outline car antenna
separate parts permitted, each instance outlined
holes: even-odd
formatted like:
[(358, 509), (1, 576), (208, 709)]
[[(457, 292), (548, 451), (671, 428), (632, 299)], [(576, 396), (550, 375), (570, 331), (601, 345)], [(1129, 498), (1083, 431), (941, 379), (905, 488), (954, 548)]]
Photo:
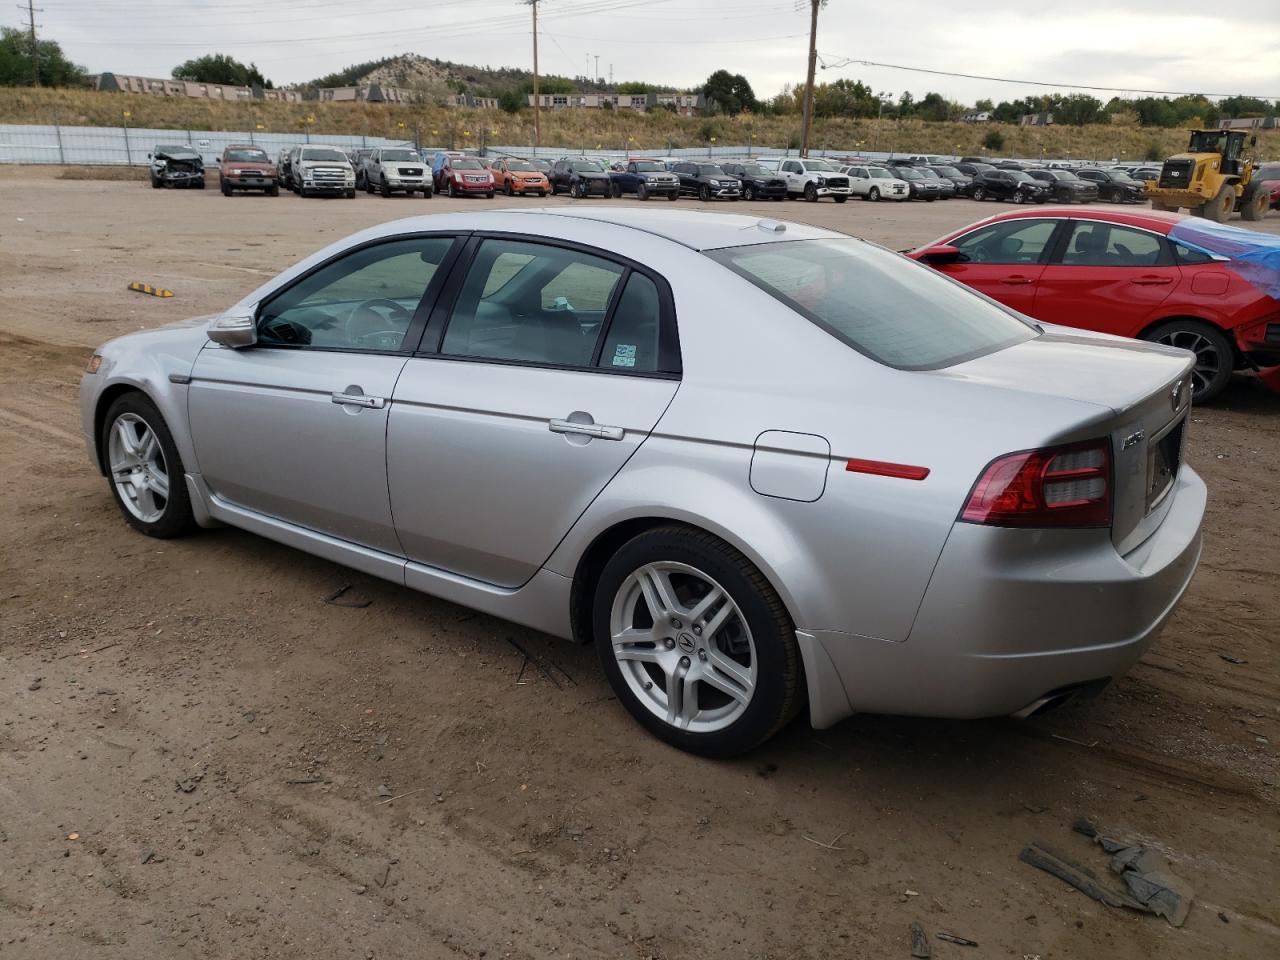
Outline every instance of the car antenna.
[(755, 225), (756, 229), (769, 233), (780, 234), (786, 232), (786, 224), (782, 222), (770, 219), (760, 219)]

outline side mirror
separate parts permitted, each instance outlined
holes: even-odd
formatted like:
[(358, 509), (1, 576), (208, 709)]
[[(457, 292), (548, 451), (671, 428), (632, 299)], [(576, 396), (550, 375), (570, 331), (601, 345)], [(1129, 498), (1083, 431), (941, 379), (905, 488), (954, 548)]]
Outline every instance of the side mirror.
[(153, 157), (151, 153), (147, 153), (147, 159), (149, 160), (153, 159)]
[(918, 260), (932, 265), (936, 265), (959, 262), (963, 259), (967, 259), (957, 247), (943, 244), (930, 247), (925, 250), (918, 256)]
[(253, 346), (257, 340), (255, 319), (252, 315), (238, 314), (230, 314), (216, 318), (207, 330), (210, 341), (229, 348), (236, 349)]

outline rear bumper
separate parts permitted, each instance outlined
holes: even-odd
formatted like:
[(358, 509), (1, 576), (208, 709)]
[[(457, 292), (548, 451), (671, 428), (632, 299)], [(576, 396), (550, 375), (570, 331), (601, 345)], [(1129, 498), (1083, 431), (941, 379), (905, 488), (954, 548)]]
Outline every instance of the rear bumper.
[[(812, 658), (832, 664), (848, 702), (848, 710), (811, 707), (814, 726), (826, 726), (851, 711), (966, 718), (1017, 714), (1062, 689), (1085, 687), (1093, 692), (1127, 671), (1155, 639), (1188, 586), (1198, 564), (1207, 489), (1190, 466), (1180, 470), (1172, 505), (1159, 529), (1138, 548), (1121, 557), (1106, 530), (1032, 531), (955, 524), (934, 573), (907, 641), (896, 643), (831, 631), (807, 631), (822, 649)], [(810, 678), (820, 701), (839, 703), (839, 698)]]

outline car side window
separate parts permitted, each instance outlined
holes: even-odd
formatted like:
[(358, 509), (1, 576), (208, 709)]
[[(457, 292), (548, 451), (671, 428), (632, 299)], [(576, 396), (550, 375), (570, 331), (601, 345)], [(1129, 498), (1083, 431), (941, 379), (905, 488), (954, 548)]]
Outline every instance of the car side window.
[[(485, 239), (479, 247), (450, 316), (440, 351), (445, 355), (579, 367), (590, 366), (594, 348), (609, 305), (624, 268), (609, 260), (562, 247), (519, 241)], [(504, 277), (495, 284), (495, 273)]]
[(1151, 233), (1114, 224), (1097, 221), (1078, 221), (1073, 224), (1071, 236), (1061, 260), (1063, 265), (1137, 267), (1163, 265), (1167, 260), (1161, 238)]
[(1214, 258), (1209, 254), (1176, 241), (1170, 241), (1178, 263), (1185, 265), (1192, 265), (1212, 262)]
[(661, 327), (661, 306), (658, 288), (652, 279), (634, 271), (630, 276), (616, 307), (601, 351), (598, 366), (640, 372), (653, 372), (659, 370), (659, 346)]
[(332, 261), (266, 301), (258, 314), (258, 343), (265, 345), (306, 346), (329, 349), (378, 350), (400, 350), (417, 307), (454, 240), (449, 237), (413, 237), (363, 247)]
[(794, 173), (799, 171), (799, 166), (793, 161), (785, 161), (782, 166), (782, 171)]
[(1009, 264), (1033, 264), (1039, 262), (1056, 229), (1057, 221), (1037, 219), (1032, 220), (1014, 219), (991, 224), (954, 241), (952, 245), (958, 248), (968, 261), (978, 263)]

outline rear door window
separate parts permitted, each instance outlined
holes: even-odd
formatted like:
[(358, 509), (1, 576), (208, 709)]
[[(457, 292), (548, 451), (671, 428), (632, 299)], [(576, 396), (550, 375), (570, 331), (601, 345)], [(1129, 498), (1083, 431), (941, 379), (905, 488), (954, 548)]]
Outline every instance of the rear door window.
[(1063, 266), (1152, 267), (1168, 265), (1172, 262), (1162, 238), (1152, 233), (1106, 222), (1081, 220), (1072, 223), (1072, 231), (1061, 259)]

